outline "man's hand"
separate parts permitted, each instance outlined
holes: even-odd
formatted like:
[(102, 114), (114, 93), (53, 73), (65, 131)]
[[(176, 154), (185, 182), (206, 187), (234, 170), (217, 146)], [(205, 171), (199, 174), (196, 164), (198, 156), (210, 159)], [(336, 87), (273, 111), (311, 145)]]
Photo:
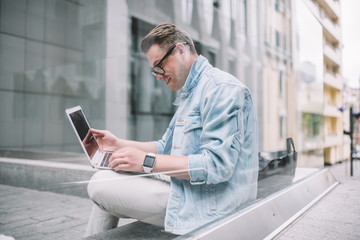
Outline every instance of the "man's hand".
[(89, 130), (86, 135), (82, 142), (87, 152), (91, 159), (94, 156), (97, 150), (97, 145), (94, 138), (93, 134), (91, 134), (90, 130)]
[[(148, 152), (143, 151), (133, 147), (125, 147), (113, 153), (109, 160), (110, 166), (115, 171), (144, 172), (143, 169), (143, 164), (145, 157)], [(177, 173), (166, 174), (173, 177), (190, 180), (188, 169), (188, 156), (174, 156), (168, 155), (156, 154), (156, 159), (153, 172), (180, 171)]]
[(122, 147), (119, 143), (120, 141), (117, 137), (110, 132), (106, 130), (104, 130), (90, 129), (90, 132), (93, 133), (96, 139), (99, 144), (102, 151), (115, 151)]
[(143, 172), (143, 162), (146, 155), (146, 153), (142, 151), (132, 147), (125, 147), (113, 153), (110, 159), (109, 158), (110, 167), (111, 167), (116, 171), (121, 171), (139, 172)]

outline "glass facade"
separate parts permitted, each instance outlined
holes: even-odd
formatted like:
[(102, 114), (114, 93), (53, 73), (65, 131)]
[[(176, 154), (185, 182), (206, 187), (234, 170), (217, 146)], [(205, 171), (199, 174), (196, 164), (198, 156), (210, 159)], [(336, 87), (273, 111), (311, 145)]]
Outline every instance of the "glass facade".
[[(213, 65), (233, 74), (250, 88), (257, 106), (258, 114), (260, 146), (259, 151), (285, 150), (285, 144), (280, 144), (281, 149), (265, 149), (262, 145), (264, 138), (264, 113), (270, 111), (263, 103), (267, 101), (266, 94), (271, 94), (285, 102), (288, 94), (287, 73), (282, 70), (272, 70), (268, 73), (269, 81), (277, 80), (269, 88), (261, 84), (264, 73), (262, 41), (266, 42), (269, 36), (263, 36), (262, 16), (258, 2), (251, 2), (243, 0), (221, 1), (194, 1), (140, 0), (134, 1), (118, 0), (53, 0), (21, 1), (1, 0), (0, 43), (0, 128), (4, 137), (0, 141), (0, 149), (11, 150), (29, 150), (39, 152), (73, 153), (82, 152), (75, 135), (65, 115), (65, 109), (78, 105), (82, 106), (91, 127), (111, 130), (117, 137), (143, 141), (155, 140), (162, 137), (176, 109), (172, 104), (177, 94), (169, 90), (167, 86), (153, 77), (146, 57), (140, 50), (141, 39), (158, 23), (168, 21), (175, 23), (187, 31), (193, 38), (198, 52), (209, 59)], [(320, 143), (323, 135), (323, 121), (321, 115), (323, 107), (322, 87), (321, 36), (321, 28), (314, 18), (307, 16), (307, 21), (298, 21), (299, 56), (298, 73), (298, 105), (297, 128), (300, 136), (292, 136), (299, 150), (308, 153), (316, 152), (317, 148), (310, 145)], [(289, 135), (287, 111), (280, 109), (269, 115), (277, 127), (271, 127), (283, 143)], [(318, 36), (319, 42), (307, 42), (309, 24), (316, 27), (312, 36)], [(271, 29), (273, 46), (281, 45), (282, 35), (277, 38)], [(316, 46), (316, 51), (312, 50), (311, 46)], [(222, 21), (226, 26), (220, 28)]]
[[(256, 78), (254, 74), (258, 54), (254, 54), (247, 43), (237, 44), (241, 40), (236, 32), (244, 33), (244, 29), (251, 27), (254, 33), (261, 30), (249, 25), (247, 21), (249, 8), (244, 0), (238, 1), (234, 0), (226, 3), (207, 1), (177, 1), (155, 0), (150, 1), (74, 0), (21, 0), (17, 1), (1, 0), (0, 41), (0, 107), (0, 130), (7, 137), (0, 140), (0, 149), (8, 149), (59, 152), (81, 152), (80, 148), (64, 113), (65, 108), (81, 105), (87, 117), (91, 127), (110, 130), (120, 137), (137, 140), (148, 140), (159, 139), (165, 131), (175, 109), (172, 103), (176, 95), (150, 74), (150, 68), (145, 55), (141, 53), (139, 46), (142, 39), (148, 31), (160, 22), (169, 21), (175, 22), (191, 34), (194, 40), (198, 52), (208, 58), (212, 64), (236, 75), (250, 87), (256, 98)], [(220, 29), (221, 18), (226, 26)], [(242, 18), (236, 16), (235, 12), (241, 12)]]
[[(323, 161), (322, 145), (323, 141), (323, 94), (322, 30), (320, 25), (298, 0), (295, 4), (298, 10), (296, 22), (297, 46), (291, 46), (290, 23), (285, 23), (286, 31), (277, 31), (276, 20), (267, 25), (263, 23), (279, 18), (270, 14), (266, 17), (262, 1), (233, 0), (225, 1), (189, 0), (0, 0), (0, 129), (3, 136), (0, 140), (0, 150), (28, 150), (36, 152), (78, 153), (82, 151), (65, 113), (65, 109), (80, 105), (84, 111), (91, 127), (110, 131), (120, 138), (142, 141), (156, 140), (162, 137), (176, 109), (173, 103), (177, 95), (162, 82), (155, 80), (146, 57), (140, 50), (141, 40), (154, 26), (162, 22), (173, 22), (188, 32), (193, 39), (198, 53), (204, 56), (215, 66), (234, 75), (250, 89), (257, 109), (259, 132), (259, 150), (265, 163), (259, 171), (258, 199), (268, 196), (304, 177), (307, 173), (296, 173), (296, 155), (293, 150), (288, 162), (283, 165), (280, 161), (286, 153), (286, 142), (288, 137), (293, 137), (298, 152), (303, 152), (306, 158), (316, 157)], [(271, 7), (290, 21), (289, 10), (291, 5), (285, 1), (272, 1)], [(264, 61), (266, 55), (276, 61)], [(288, 109), (294, 109), (294, 115)], [(293, 64), (294, 59), (299, 62)]]
[(4, 0), (1, 4), (0, 47), (0, 102), (1, 109), (0, 126), (2, 134), (9, 137), (0, 139), (0, 148), (29, 149), (51, 151), (79, 151), (78, 146), (74, 145), (74, 137), (64, 116), (64, 109), (74, 105), (82, 105), (91, 121), (99, 127), (105, 127), (104, 122), (104, 89), (105, 18), (105, 1), (28, 1), (22, 0), (18, 1)]
[(158, 80), (151, 74), (151, 70), (147, 58), (141, 51), (139, 46), (140, 46), (141, 41), (145, 36), (155, 25), (150, 24), (134, 17), (131, 18), (132, 40), (130, 64), (131, 82), (131, 92), (130, 97), (132, 130), (131, 131), (131, 138), (144, 141), (151, 140), (149, 137), (155, 137), (152, 139), (160, 139), (165, 131), (170, 120), (176, 109), (172, 104), (175, 99), (176, 94), (168, 89), (168, 87)]
[[(299, 90), (297, 94), (298, 104), (297, 106), (299, 123), (300, 135), (298, 139), (298, 148), (304, 155), (304, 159), (312, 159), (311, 166), (323, 166), (324, 123), (323, 116), (324, 107), (323, 81), (323, 44), (322, 27), (318, 21), (300, 0), (296, 2), (297, 17), (296, 21), (297, 27), (297, 51), (298, 55), (297, 76), (298, 77), (297, 86)], [(312, 36), (311, 38), (306, 36)]]

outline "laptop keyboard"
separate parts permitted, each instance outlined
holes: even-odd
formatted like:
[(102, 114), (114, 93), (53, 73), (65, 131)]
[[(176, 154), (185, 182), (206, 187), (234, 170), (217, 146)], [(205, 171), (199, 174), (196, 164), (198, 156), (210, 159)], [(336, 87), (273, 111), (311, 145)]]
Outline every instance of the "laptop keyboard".
[(108, 161), (112, 154), (112, 152), (104, 152), (104, 156), (102, 161), (100, 165), (102, 167), (109, 167), (109, 163)]

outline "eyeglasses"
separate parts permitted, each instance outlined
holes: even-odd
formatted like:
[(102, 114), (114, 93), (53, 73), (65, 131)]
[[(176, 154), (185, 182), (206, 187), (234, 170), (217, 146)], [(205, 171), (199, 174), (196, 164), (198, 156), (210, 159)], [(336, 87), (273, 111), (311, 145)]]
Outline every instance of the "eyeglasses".
[[(175, 44), (170, 47), (170, 48), (164, 56), (153, 68), (151, 74), (155, 76), (156, 77), (158, 75), (163, 75), (165, 74), (165, 70), (160, 66), (165, 59), (170, 55), (176, 46), (176, 42)], [(184, 45), (188, 43), (186, 42), (182, 42)]]

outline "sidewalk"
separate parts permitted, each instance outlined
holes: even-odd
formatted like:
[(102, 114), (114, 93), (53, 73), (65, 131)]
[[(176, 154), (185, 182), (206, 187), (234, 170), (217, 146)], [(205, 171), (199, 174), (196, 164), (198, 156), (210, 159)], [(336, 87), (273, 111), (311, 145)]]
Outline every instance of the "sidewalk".
[[(0, 185), (0, 240), (2, 240), (1, 234), (12, 237), (17, 240), (23, 239), (30, 240), (41, 240), (45, 239), (62, 240), (74, 240), (83, 238), (92, 206), (92, 202), (90, 199), (67, 195), (49, 192), (45, 192), (23, 188), (4, 185)], [(133, 221), (133, 220), (122, 219), (118, 225), (124, 225)]]
[(81, 239), (84, 233), (91, 208), (91, 201), (88, 199), (66, 195), (49, 192), (44, 192), (23, 188), (4, 185), (0, 185), (0, 234), (13, 237), (16, 239), (40, 240), (45, 239)]
[(350, 161), (349, 161), (329, 167), (331, 172), (340, 183), (340, 184), (302, 215), (292, 223), (276, 237), (273, 239), (278, 240), (289, 240), (293, 239), (300, 240), (320, 240), (324, 239), (331, 240), (331, 239), (338, 240), (356, 240), (360, 239), (360, 161), (354, 161), (354, 166), (353, 177), (350, 176)]
[[(45, 192), (23, 188), (4, 185), (0, 185), (0, 240), (2, 240), (1, 234), (11, 236), (17, 240), (24, 239), (35, 239), (39, 240), (46, 239), (68, 239), (75, 240), (83, 237), (92, 205), (90, 199), (73, 196), (49, 192)], [(295, 221), (275, 238), (276, 240), (299, 239), (360, 239), (360, 161), (355, 161), (354, 168), (354, 176), (350, 178), (350, 162), (335, 165), (330, 167), (331, 171), (340, 184)], [(129, 220), (122, 220), (121, 225), (129, 224)]]

